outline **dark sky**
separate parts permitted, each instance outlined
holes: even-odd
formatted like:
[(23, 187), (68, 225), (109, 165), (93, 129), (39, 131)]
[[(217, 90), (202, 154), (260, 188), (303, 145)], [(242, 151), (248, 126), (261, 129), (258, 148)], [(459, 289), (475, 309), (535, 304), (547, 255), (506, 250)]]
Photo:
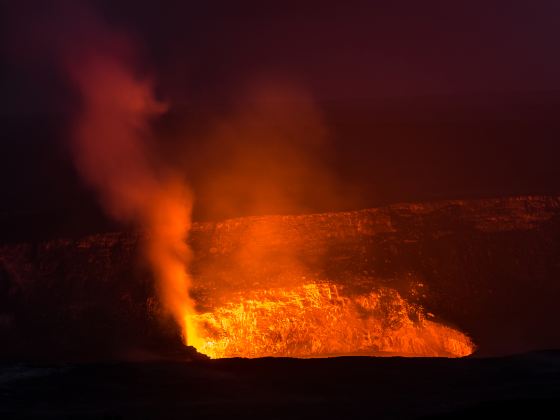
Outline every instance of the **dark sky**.
[[(174, 99), (187, 101), (202, 96), (206, 99), (219, 100), (231, 86), (264, 73), (274, 73), (299, 80), (311, 89), (319, 100), (367, 100), (389, 97), (458, 93), (560, 89), (560, 61), (558, 50), (560, 5), (553, 0), (527, 1), (478, 1), (460, 2), (408, 1), (302, 2), (244, 2), (136, 1), (92, 0), (88, 3), (108, 26), (128, 33), (139, 45), (141, 52), (155, 69), (162, 84), (173, 86)], [(52, 21), (57, 28), (70, 22), (79, 26), (80, 17), (71, 6), (79, 2), (57, 0), (32, 7), (34, 2), (24, 1), (9, 7), (5, 17), (9, 44), (15, 35), (35, 30), (21, 27), (36, 25), (37, 21)], [(3, 77), (3, 86), (14, 86), (7, 77)]]
[[(340, 185), (360, 198), (338, 202), (332, 210), (380, 205), (400, 201), (560, 192), (560, 170), (557, 163), (560, 107), (559, 1), (494, 1), (242, 2), (226, 1), (174, 2), (97, 0), (88, 4), (106, 27), (125, 33), (135, 43), (141, 68), (155, 77), (157, 93), (171, 105), (170, 114), (159, 123), (161, 131), (174, 134), (175, 127), (189, 125), (194, 133), (201, 121), (227, 113), (244, 87), (259, 79), (290, 80), (309, 91), (321, 112), (332, 141), (327, 160)], [(76, 97), (56, 68), (56, 53), (48, 47), (44, 29), (71, 38), (78, 27), (88, 26), (88, 13), (82, 15), (75, 1), (3, 3), (0, 81), (0, 116), (4, 133), (0, 141), (0, 186), (2, 227), (11, 226), (9, 236), (20, 231), (22, 219), (34, 219), (34, 227), (48, 225), (52, 232), (91, 231), (104, 224), (95, 200), (76, 176), (63, 140), (76, 105)], [(244, 215), (246, 211), (221, 213), (212, 210), (197, 187), (200, 174), (194, 174), (194, 189), (200, 198), (195, 205), (195, 219), (208, 219)], [(329, 210), (324, 203), (306, 207), (317, 212)]]
[(503, 1), (435, 2), (431, 1), (321, 2), (287, 2), (172, 2), (159, 5), (155, 2), (125, 2), (117, 8), (114, 1), (101, 1), (98, 8), (115, 26), (130, 29), (157, 64), (163, 79), (178, 84), (199, 85), (201, 90), (219, 95), (232, 84), (265, 72), (273, 72), (299, 79), (312, 89), (318, 99), (347, 101), (388, 97), (472, 92), (560, 89), (560, 60), (558, 50), (560, 5), (554, 1)]

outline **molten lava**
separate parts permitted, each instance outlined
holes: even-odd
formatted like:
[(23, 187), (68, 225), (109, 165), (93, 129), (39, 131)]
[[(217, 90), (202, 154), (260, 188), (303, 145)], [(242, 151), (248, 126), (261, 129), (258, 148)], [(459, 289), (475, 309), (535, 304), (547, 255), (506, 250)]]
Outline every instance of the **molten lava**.
[(261, 290), (235, 294), (232, 299), (211, 311), (190, 317), (200, 336), (197, 349), (213, 358), (234, 357), (315, 357), (341, 355), (379, 355), (458, 357), (467, 356), (473, 352), (474, 346), (469, 337), (459, 331), (427, 319), (421, 307), (408, 303), (394, 290), (385, 288), (359, 295), (344, 295), (341, 287), (327, 283), (311, 283), (296, 287)]

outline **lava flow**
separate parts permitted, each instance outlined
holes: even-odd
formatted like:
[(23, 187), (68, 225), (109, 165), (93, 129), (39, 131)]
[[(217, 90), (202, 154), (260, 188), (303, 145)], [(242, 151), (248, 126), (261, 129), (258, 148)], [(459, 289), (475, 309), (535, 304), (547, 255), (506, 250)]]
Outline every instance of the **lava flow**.
[(470, 355), (475, 348), (469, 337), (459, 331), (427, 319), (421, 307), (407, 303), (396, 291), (385, 288), (359, 295), (343, 295), (344, 289), (328, 283), (310, 283), (295, 287), (267, 289), (235, 294), (229, 301), (212, 311), (193, 316), (191, 320), (201, 337), (196, 349), (212, 358), (237, 357), (300, 357), (304, 358), (347, 355), (377, 355), (440, 357), (460, 357)]

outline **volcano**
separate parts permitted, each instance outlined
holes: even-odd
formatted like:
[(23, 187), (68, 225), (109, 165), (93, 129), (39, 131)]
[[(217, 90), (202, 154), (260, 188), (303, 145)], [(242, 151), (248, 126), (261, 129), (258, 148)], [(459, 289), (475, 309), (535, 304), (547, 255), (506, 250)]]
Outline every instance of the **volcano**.
[[(400, 204), (387, 207), (348, 212), (303, 215), (250, 217), (194, 225), (191, 233), (193, 290), (192, 295), (199, 313), (191, 320), (202, 333), (196, 349), (212, 357), (250, 357), (273, 356), (319, 357), (338, 355), (464, 356), (472, 353), (496, 356), (560, 346), (560, 334), (556, 328), (560, 245), (560, 197), (529, 197)], [(143, 232), (104, 233), (77, 239), (57, 239), (35, 243), (5, 244), (0, 247), (0, 327), (4, 343), (1, 350), (2, 358), (51, 359), (133, 358), (141, 357), (186, 359), (204, 357), (182, 344), (181, 333), (171, 319), (166, 319), (159, 304), (149, 270), (136, 251)]]

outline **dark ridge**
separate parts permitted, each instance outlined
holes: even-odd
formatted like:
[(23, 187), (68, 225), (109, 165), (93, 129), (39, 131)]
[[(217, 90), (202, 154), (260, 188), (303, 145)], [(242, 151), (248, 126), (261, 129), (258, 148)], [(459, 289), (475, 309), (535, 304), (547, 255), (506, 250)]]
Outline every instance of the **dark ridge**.
[(0, 415), (4, 418), (225, 418), (271, 418), (275, 419), (344, 418), (412, 419), (421, 418), (482, 418), (491, 414), (515, 418), (520, 415), (535, 418), (548, 417), (560, 403), (560, 350), (522, 354), (508, 357), (476, 359), (388, 358), (276, 359), (228, 359), (179, 363), (162, 362), (66, 364), (0, 364)]

